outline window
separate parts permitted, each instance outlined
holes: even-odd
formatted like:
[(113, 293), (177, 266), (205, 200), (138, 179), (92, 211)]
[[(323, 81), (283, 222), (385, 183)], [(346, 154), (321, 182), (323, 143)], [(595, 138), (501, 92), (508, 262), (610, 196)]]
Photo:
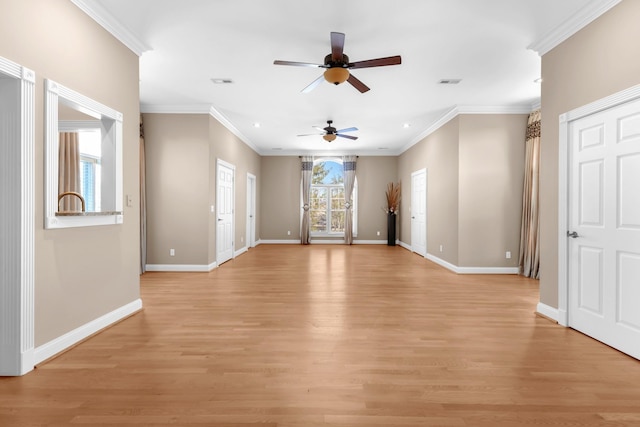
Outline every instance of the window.
[[(314, 162), (310, 198), (310, 230), (312, 234), (317, 236), (328, 235), (343, 235), (345, 223), (345, 198), (343, 166), (340, 160), (318, 160)], [(352, 195), (353, 205), (353, 231), (356, 236), (357, 224), (357, 182)]]
[(101, 212), (101, 136), (99, 128), (94, 130), (79, 131), (80, 171), (80, 183), (81, 193), (85, 200), (86, 208), (87, 212)]

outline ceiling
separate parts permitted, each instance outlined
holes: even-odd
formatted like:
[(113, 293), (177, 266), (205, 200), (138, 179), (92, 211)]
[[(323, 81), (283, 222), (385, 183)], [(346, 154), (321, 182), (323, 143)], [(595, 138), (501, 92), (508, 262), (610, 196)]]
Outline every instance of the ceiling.
[[(140, 55), (140, 99), (142, 112), (210, 113), (261, 155), (335, 154), (398, 155), (458, 113), (528, 113), (540, 104), (541, 55), (613, 6), (617, 0), (400, 0), (393, 2), (386, 0), (135, 0), (71, 0)], [(351, 70), (354, 75), (372, 89), (363, 94), (347, 83), (336, 86), (324, 82), (306, 95), (300, 91), (323, 73), (324, 69), (273, 65), (274, 59), (322, 64), (330, 50), (330, 31), (346, 33), (344, 52), (352, 62), (401, 54), (402, 65)], [(318, 132), (312, 126), (324, 127), (330, 118), (336, 128), (358, 127), (356, 142), (342, 137), (329, 144), (317, 135), (300, 137), (296, 135)], [(462, 79), (457, 85), (439, 84), (442, 79)], [(214, 84), (211, 79), (230, 79), (232, 84)]]

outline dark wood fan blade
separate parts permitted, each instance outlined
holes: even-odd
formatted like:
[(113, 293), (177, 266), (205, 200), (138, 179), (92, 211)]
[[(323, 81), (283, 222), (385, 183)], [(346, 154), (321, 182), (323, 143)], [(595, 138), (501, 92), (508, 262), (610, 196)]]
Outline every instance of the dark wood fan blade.
[(335, 61), (342, 61), (343, 57), (343, 53), (345, 38), (345, 34), (336, 32), (331, 32), (331, 38), (332, 60)]
[(348, 64), (348, 68), (355, 68), (353, 69), (362, 68), (377, 67), (382, 66), (397, 65), (401, 64), (401, 56), (394, 56), (390, 57), (380, 58), (374, 59), (354, 62)]
[(326, 68), (326, 66), (319, 64), (307, 63), (301, 62), (287, 61), (279, 60), (275, 60), (273, 65), (283, 65), (296, 66), (307, 67), (322, 68)]
[(336, 133), (341, 133), (357, 131), (359, 129), (356, 127), (352, 127), (348, 128), (342, 129), (336, 131)]
[(316, 87), (322, 82), (325, 80), (324, 77), (324, 75), (321, 75), (306, 87), (302, 90), (302, 93), (307, 93), (314, 89)]
[(368, 87), (358, 79), (352, 74), (351, 73), (347, 81), (358, 90), (362, 93), (364, 93), (370, 90), (370, 88)]
[(355, 140), (359, 138), (356, 136), (346, 135), (338, 133), (336, 135), (339, 137), (345, 138), (353, 140)]

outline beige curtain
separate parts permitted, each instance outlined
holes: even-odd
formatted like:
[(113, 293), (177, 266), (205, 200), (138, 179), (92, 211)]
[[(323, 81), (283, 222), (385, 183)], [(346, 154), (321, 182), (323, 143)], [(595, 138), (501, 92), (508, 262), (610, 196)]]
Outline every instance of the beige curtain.
[[(79, 139), (78, 133), (72, 132), (59, 132), (59, 139), (58, 178), (58, 193), (59, 195), (65, 192), (81, 192), (80, 173), (80, 162)], [(62, 198), (59, 203), (58, 211), (81, 211), (81, 202), (76, 196), (68, 195)]]
[(143, 120), (142, 115), (140, 115), (140, 126), (139, 149), (139, 172), (140, 176), (139, 180), (140, 188), (140, 272), (142, 273), (146, 272), (147, 252), (146, 237), (147, 233), (146, 214), (146, 170), (145, 147)]
[(526, 153), (525, 160), (525, 172), (523, 194), (521, 231), (519, 258), (519, 271), (521, 275), (538, 279), (539, 275), (539, 186), (540, 142), (541, 124), (541, 113), (539, 109), (529, 114), (525, 142)]
[(301, 174), (302, 196), (302, 200), (303, 204), (302, 209), (301, 234), (301, 244), (310, 244), (310, 196), (312, 179), (313, 169), (313, 156), (301, 156)]
[(345, 229), (344, 233), (345, 239), (345, 244), (351, 245), (353, 242), (353, 220), (352, 197), (355, 181), (357, 156), (353, 155), (348, 156), (343, 156), (344, 186), (345, 192)]

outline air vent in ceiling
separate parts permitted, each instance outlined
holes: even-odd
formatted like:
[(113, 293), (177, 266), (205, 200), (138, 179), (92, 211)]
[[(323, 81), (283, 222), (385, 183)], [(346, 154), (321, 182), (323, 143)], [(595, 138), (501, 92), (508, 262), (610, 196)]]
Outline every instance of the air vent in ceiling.
[(215, 84), (230, 84), (234, 82), (230, 79), (226, 78), (212, 78), (211, 81)]
[(453, 85), (458, 84), (461, 82), (461, 79), (441, 79), (439, 82), (439, 84), (449, 85)]

